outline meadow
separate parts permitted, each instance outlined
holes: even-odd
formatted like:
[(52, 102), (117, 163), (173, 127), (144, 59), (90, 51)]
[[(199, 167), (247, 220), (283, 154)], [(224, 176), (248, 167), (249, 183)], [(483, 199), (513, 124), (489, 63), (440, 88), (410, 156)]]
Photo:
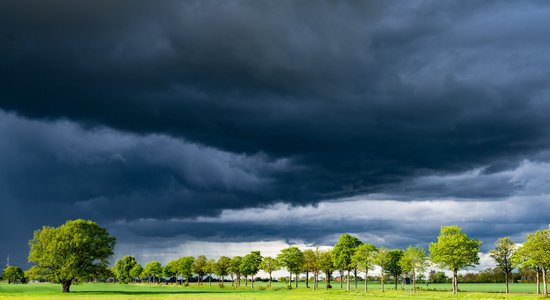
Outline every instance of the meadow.
[(233, 288), (229, 283), (223, 288), (219, 288), (216, 284), (199, 286), (192, 284), (187, 287), (175, 285), (119, 284), (93, 283), (86, 283), (72, 286), (70, 294), (62, 294), (60, 285), (46, 283), (19, 285), (0, 283), (0, 299), (114, 299), (119, 300), (142, 299), (539, 299), (543, 297), (532, 294), (535, 289), (535, 284), (511, 284), (512, 294), (507, 295), (500, 293), (504, 288), (503, 284), (460, 284), (461, 293), (452, 296), (450, 284), (441, 284), (419, 285), (420, 291), (413, 295), (410, 291), (394, 290), (388, 285), (384, 293), (380, 292), (378, 284), (369, 284), (369, 291), (366, 293), (362, 291), (363, 286), (359, 285), (357, 290), (347, 291), (340, 289), (338, 283), (334, 284), (331, 290), (320, 289), (315, 291), (305, 288), (303, 283), (296, 289), (288, 290), (284, 283), (277, 283), (271, 288), (267, 288), (267, 283), (257, 282), (254, 289), (247, 287)]

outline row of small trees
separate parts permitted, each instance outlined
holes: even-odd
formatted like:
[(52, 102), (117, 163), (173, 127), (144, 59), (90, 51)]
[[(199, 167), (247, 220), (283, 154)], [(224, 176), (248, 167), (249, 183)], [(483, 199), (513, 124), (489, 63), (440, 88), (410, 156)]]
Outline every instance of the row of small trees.
[[(326, 288), (330, 288), (331, 273), (338, 271), (340, 275), (340, 284), (342, 288), (344, 276), (346, 281), (346, 290), (350, 289), (350, 278), (355, 278), (355, 288), (357, 288), (358, 272), (364, 273), (365, 277), (377, 266), (381, 269), (380, 276), (381, 290), (384, 291), (384, 281), (387, 276), (393, 278), (396, 290), (398, 279), (403, 274), (412, 280), (412, 291), (416, 290), (416, 275), (423, 272), (430, 263), (437, 266), (448, 269), (453, 273), (452, 279), (453, 293), (458, 292), (458, 271), (479, 264), (478, 252), (482, 242), (469, 238), (458, 226), (443, 226), (437, 241), (429, 245), (429, 256), (424, 248), (410, 245), (406, 250), (378, 248), (371, 244), (363, 243), (357, 238), (348, 234), (342, 234), (332, 250), (309, 249), (302, 251), (297, 247), (289, 247), (281, 250), (277, 257), (261, 257), (260, 252), (254, 251), (244, 257), (236, 256), (232, 258), (224, 256), (215, 261), (202, 255), (197, 257), (187, 256), (169, 262), (164, 268), (156, 261), (150, 262), (143, 269), (136, 261), (134, 257), (128, 256), (116, 261), (113, 271), (121, 282), (126, 283), (132, 279), (143, 278), (154, 281), (160, 276), (185, 278), (187, 284), (191, 275), (196, 274), (200, 285), (202, 279), (206, 274), (210, 280), (213, 274), (218, 275), (222, 286), (225, 276), (230, 276), (232, 284), (240, 285), (241, 277), (247, 282), (250, 276), (253, 287), (255, 274), (261, 269), (269, 275), (269, 284), (271, 285), (273, 272), (282, 269), (288, 270), (288, 284), (291, 289), (293, 274), (296, 288), (300, 274), (305, 274), (308, 288), (310, 275), (313, 275), (313, 289), (318, 289), (319, 274), (325, 273)], [(507, 294), (509, 290), (508, 278), (512, 270), (517, 267), (532, 268), (537, 271), (537, 293), (540, 292), (540, 282), (538, 274), (542, 274), (544, 286), (544, 294), (547, 295), (546, 274), (549, 264), (550, 249), (549, 230), (541, 230), (528, 236), (523, 246), (519, 247), (507, 237), (499, 239), (490, 254), (504, 274)], [(367, 291), (367, 280), (364, 280), (364, 290)]]
[[(338, 270), (341, 278), (346, 277), (346, 288), (350, 290), (350, 279), (352, 271), (357, 280), (357, 272), (364, 272), (366, 279), (369, 273), (376, 265), (381, 269), (380, 278), (382, 291), (386, 275), (394, 278), (396, 287), (399, 276), (406, 273), (412, 280), (414, 291), (416, 274), (424, 271), (428, 263), (451, 270), (453, 274), (453, 293), (458, 291), (458, 270), (473, 266), (479, 263), (478, 252), (482, 242), (469, 238), (458, 226), (443, 226), (437, 241), (429, 245), (429, 256), (426, 250), (420, 247), (409, 246), (406, 250), (379, 248), (367, 243), (363, 243), (357, 238), (348, 234), (343, 234), (330, 252), (317, 249), (301, 251), (297, 246), (284, 249), (274, 258), (261, 256), (259, 251), (253, 251), (243, 257), (220, 257), (217, 261), (201, 256), (195, 258), (191, 256), (183, 257), (170, 262), (164, 268), (159, 262), (150, 262), (143, 269), (132, 256), (127, 256), (117, 261), (111, 272), (108, 268), (108, 260), (113, 254), (116, 239), (109, 235), (107, 231), (92, 221), (72, 220), (56, 228), (47, 226), (35, 231), (33, 239), (29, 242), (30, 248), (29, 261), (35, 265), (25, 273), (31, 278), (42, 278), (52, 282), (61, 283), (64, 292), (69, 292), (70, 285), (76, 280), (83, 281), (93, 278), (105, 278), (114, 275), (122, 282), (129, 282), (143, 276), (154, 283), (160, 276), (183, 278), (187, 284), (192, 273), (197, 274), (200, 281), (206, 273), (211, 279), (213, 274), (219, 275), (222, 285), (225, 276), (229, 275), (233, 284), (239, 284), (243, 276), (247, 285), (249, 276), (253, 285), (255, 276), (261, 268), (271, 277), (272, 272), (282, 268), (288, 270), (290, 287), (293, 274), (297, 285), (299, 274), (305, 273), (307, 278), (313, 275), (313, 288), (318, 288), (317, 284), (320, 272), (325, 274), (326, 286), (330, 287), (331, 274)], [(527, 236), (522, 246), (518, 247), (508, 238), (500, 239), (491, 254), (500, 268), (508, 275), (514, 267), (532, 268), (541, 275), (544, 286), (544, 294), (547, 295), (547, 271), (550, 266), (550, 230), (540, 230)], [(368, 286), (365, 279), (365, 291)], [(343, 283), (340, 279), (341, 288)]]
[(146, 280), (153, 283), (157, 282), (162, 277), (173, 279), (177, 282), (188, 284), (191, 277), (196, 274), (198, 278), (198, 283), (201, 284), (205, 275), (208, 275), (210, 286), (213, 273), (220, 278), (220, 284), (223, 285), (224, 277), (229, 275), (233, 284), (237, 283), (239, 286), (242, 276), (245, 280), (245, 285), (248, 285), (248, 279), (250, 276), (253, 288), (254, 281), (253, 276), (257, 274), (260, 268), (267, 269), (270, 263), (270, 257), (262, 258), (259, 251), (253, 251), (244, 257), (238, 256), (231, 258), (222, 255), (216, 262), (213, 258), (208, 260), (203, 254), (197, 257), (189, 256), (183, 257), (170, 261), (164, 267), (157, 261), (152, 261), (148, 263), (143, 267), (131, 256), (125, 256), (115, 262), (115, 266), (111, 270), (120, 283), (127, 283), (138, 280)]

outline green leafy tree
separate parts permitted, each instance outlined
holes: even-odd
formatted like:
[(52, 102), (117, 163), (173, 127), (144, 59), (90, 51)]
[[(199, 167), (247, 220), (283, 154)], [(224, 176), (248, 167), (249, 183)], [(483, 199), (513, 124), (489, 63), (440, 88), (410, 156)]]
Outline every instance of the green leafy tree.
[(337, 269), (343, 270), (347, 271), (347, 290), (350, 291), (350, 272), (356, 267), (352, 261), (352, 257), (357, 247), (363, 243), (357, 238), (348, 234), (342, 234), (339, 238), (332, 251), (334, 264)]
[(442, 226), (437, 242), (431, 243), (429, 247), (430, 253), (430, 260), (441, 267), (450, 269), (453, 273), (453, 294), (458, 293), (458, 270), (465, 268), (474, 266), (479, 263), (479, 258), (478, 253), (482, 242), (468, 237), (458, 226)]
[(152, 283), (156, 283), (156, 279), (163, 275), (164, 270), (162, 266), (159, 262), (155, 261), (151, 261), (144, 268), (142, 276), (143, 276), (148, 278), (151, 283), (152, 280)]
[(304, 258), (303, 269), (306, 273), (306, 288), (309, 288), (308, 281), (309, 283), (309, 272), (313, 273), (313, 290), (317, 289), (318, 285), (319, 264), (320, 250), (317, 248), (313, 250), (311, 249), (304, 250)]
[(41, 274), (45, 274), (46, 278), (52, 282), (61, 283), (63, 292), (66, 293), (70, 292), (70, 287), (74, 280), (90, 278), (106, 269), (108, 265), (108, 258), (112, 256), (116, 241), (106, 230), (93, 221), (77, 220), (71, 220), (57, 228), (45, 226), (41, 229), (35, 231), (33, 239), (29, 243), (30, 247), (29, 262), (35, 264)]
[[(192, 256), (184, 256), (186, 257), (182, 257), (177, 260), (177, 274), (180, 274), (186, 281), (185, 285), (188, 286), (189, 284), (189, 279), (191, 276), (193, 272), (194, 257)], [(214, 270), (213, 268), (212, 271)]]
[(29, 279), (30, 280), (40, 280), (45, 278), (45, 274), (41, 273), (41, 269), (36, 266), (32, 266), (32, 267), (25, 271), (25, 278)]
[(325, 272), (325, 283), (326, 289), (332, 288), (331, 287), (331, 280), (332, 272), (334, 271), (334, 267), (332, 259), (332, 255), (331, 251), (326, 250), (328, 251), (321, 251), (319, 255), (318, 263), (318, 267), (324, 274)]
[(240, 266), (242, 262), (242, 257), (240, 256), (236, 256), (231, 259), (229, 268), (228, 269), (228, 270), (232, 277), (232, 284), (234, 287), (235, 283), (233, 279), (233, 275), (236, 278), (238, 286), (240, 286), (240, 279), (241, 275)]
[(317, 267), (316, 266), (316, 259), (314, 251), (310, 249), (307, 249), (303, 251), (303, 253), (304, 259), (302, 267), (302, 272), (306, 274), (306, 278), (305, 282), (306, 284), (306, 288), (309, 288), (309, 275), (311, 271), (313, 274), (313, 268)]
[(509, 293), (509, 276), (512, 271), (514, 267), (512, 260), (512, 258), (516, 250), (516, 246), (514, 242), (508, 237), (498, 239), (495, 245), (495, 249), (490, 250), (490, 255), (495, 261), (497, 266), (503, 271), (505, 275), (506, 293)]
[(269, 287), (273, 286), (272, 285), (272, 273), (280, 269), (280, 266), (278, 260), (268, 256), (269, 257), (264, 257), (260, 265), (260, 269), (269, 274)]
[(177, 275), (180, 273), (178, 272), (179, 266), (179, 262), (176, 258), (176, 260), (169, 261), (166, 265), (163, 270), (163, 274), (164, 276), (169, 278), (176, 277), (176, 282), (177, 280)]
[(386, 270), (385, 269), (388, 263), (390, 258), (389, 253), (390, 249), (389, 251), (387, 248), (380, 247), (382, 248), (379, 248), (374, 258), (375, 264), (381, 268), (380, 275), (380, 283), (381, 291), (384, 292), (384, 283)]
[(207, 262), (207, 260), (206, 256), (202, 255), (200, 255), (194, 260), (193, 267), (193, 271), (198, 277), (198, 284), (201, 285), (202, 285), (202, 280), (205, 274), (204, 270)]
[(99, 271), (91, 276), (91, 277), (87, 279), (91, 281), (94, 280), (100, 280), (105, 281), (116, 277), (110, 268), (105, 268), (103, 269), (99, 269)]
[(8, 284), (24, 281), (25, 277), (25, 275), (22, 269), (18, 267), (12, 266), (7, 266), (3, 271), (2, 275), (3, 279), (3, 280), (8, 282)]
[(518, 267), (518, 270), (523, 279), (524, 278), (530, 281), (535, 280), (536, 282), (536, 295), (541, 293), (540, 283), (541, 271), (536, 262), (532, 261), (523, 245), (518, 247), (512, 257), (512, 261), (514, 265)]
[(448, 280), (448, 278), (444, 272), (440, 271), (431, 270), (429, 274), (429, 281), (432, 283), (446, 283)]
[(204, 273), (207, 274), (208, 274), (209, 282), (209, 286), (211, 286), (212, 273), (213, 274), (215, 270), (215, 265), (216, 263), (214, 259), (209, 259), (203, 269)]
[(136, 264), (130, 271), (130, 275), (135, 283), (137, 277), (138, 278), (140, 279), (140, 277), (143, 271), (143, 267), (138, 263), (136, 263)]
[(130, 274), (130, 270), (137, 264), (135, 257), (131, 256), (125, 256), (121, 259), (116, 260), (114, 268), (116, 271), (116, 276), (120, 283), (124, 283), (125, 284), (129, 283), (132, 278)]
[(225, 256), (221, 256), (216, 263), (215, 268), (215, 274), (219, 276), (220, 278), (220, 286), (224, 286), (224, 276), (228, 275), (228, 270), (230, 266), (231, 259)]
[[(281, 250), (281, 253), (277, 254), (277, 259), (282, 267), (286, 268), (289, 273), (289, 287), (292, 288), (292, 274), (299, 274), (301, 272), (304, 261), (304, 255), (302, 251), (297, 247), (293, 246)], [(298, 275), (296, 277), (296, 288), (298, 285)]]
[(245, 280), (247, 276), (251, 276), (251, 285), (253, 289), (254, 287), (254, 276), (258, 273), (260, 264), (261, 264), (262, 258), (260, 251), (252, 251), (252, 252), (244, 256), (241, 263), (240, 270), (241, 268), (241, 273), (245, 276)]
[(374, 268), (375, 264), (375, 258), (377, 251), (376, 247), (371, 244), (366, 243), (358, 246), (353, 256), (352, 255), (352, 260), (355, 266), (365, 273), (364, 287), (364, 291), (367, 292), (367, 284), (368, 272)]
[(409, 246), (404, 253), (399, 263), (402, 268), (404, 272), (410, 273), (412, 281), (412, 289), (414, 294), (416, 291), (416, 280), (417, 274), (424, 271), (426, 267), (427, 263), (427, 258), (425, 249), (417, 246), (418, 247)]
[(109, 268), (108, 269), (112, 276), (111, 277), (112, 279), (113, 277), (116, 281), (118, 276), (117, 274), (117, 270), (114, 265), (113, 267)]
[(388, 252), (389, 258), (387, 261), (386, 265), (384, 267), (385, 272), (392, 277), (393, 277), (395, 286), (394, 289), (397, 290), (398, 280), (403, 271), (401, 266), (399, 263), (403, 255), (403, 251), (399, 249), (393, 249)]
[(546, 298), (548, 296), (547, 271), (550, 267), (550, 230), (546, 229), (547, 230), (539, 230), (526, 236), (526, 239), (522, 246), (517, 250), (518, 262), (524, 266), (536, 268), (542, 272), (543, 293)]

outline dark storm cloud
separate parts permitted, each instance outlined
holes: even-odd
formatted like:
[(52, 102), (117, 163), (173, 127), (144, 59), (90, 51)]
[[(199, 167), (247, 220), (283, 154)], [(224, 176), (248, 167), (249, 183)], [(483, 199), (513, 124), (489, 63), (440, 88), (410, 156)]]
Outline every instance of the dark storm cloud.
[(106, 226), (118, 220), (190, 218), (200, 215), (217, 215), (221, 210), (266, 205), (273, 202), (276, 195), (284, 195), (276, 179), (296, 168), (286, 159), (274, 160), (260, 154), (253, 156), (237, 155), (161, 135), (138, 136), (100, 128), (85, 130), (68, 121), (42, 122), (25, 120), (0, 111), (0, 166), (0, 198), (2, 202), (0, 226), (13, 228), (0, 236), (2, 252), (11, 249), (12, 259), (18, 262), (24, 261), (26, 243), (32, 236), (32, 231), (44, 225), (58, 225), (67, 219), (80, 218), (93, 219)]
[[(532, 187), (501, 173), (517, 169), (523, 160), (547, 161), (549, 119), (548, 78), (550, 41), (546, 39), (550, 6), (543, 2), (439, 1), (376, 2), (286, 1), (48, 1), (10, 0), (0, 2), (0, 106), (1, 146), (0, 194), (3, 203), (2, 220), (15, 222), (21, 229), (2, 235), (3, 245), (18, 232), (29, 232), (39, 224), (58, 224), (71, 217), (88, 217), (111, 225), (121, 220), (188, 218), (218, 215), (222, 210), (265, 206), (279, 202), (306, 205), (324, 200), (373, 193), (392, 199), (406, 200), (447, 198), (467, 200), (500, 200), (517, 195)], [(286, 227), (259, 228), (246, 237), (285, 237)], [(350, 230), (366, 223), (334, 223), (331, 232)], [(208, 237), (222, 229), (206, 225), (196, 231)], [(304, 226), (303, 240), (313, 240), (316, 228)], [(368, 223), (371, 229), (388, 233), (398, 229), (390, 226), (387, 230)], [(163, 231), (162, 226), (151, 226), (150, 236)], [(491, 233), (478, 222), (479, 235)], [(177, 225), (164, 233), (180, 234)]]
[(65, 117), (90, 125), (98, 124), (141, 133), (166, 133), (233, 152), (256, 153), (260, 151), (278, 157), (295, 157), (318, 169), (319, 184), (312, 187), (327, 195), (366, 192), (386, 183), (410, 176), (419, 170), (457, 171), (528, 155), (548, 146), (546, 109), (547, 79), (540, 76), (549, 65), (547, 40), (535, 38), (549, 24), (543, 13), (549, 7), (537, 2), (508, 5), (498, 2), (472, 2), (450, 3), (432, 2), (363, 4), (359, 2), (164, 2), (103, 2), (55, 1), (55, 5), (37, 1), (9, 1), (2, 4), (3, 65), (1, 104), (4, 109), (39, 118)]
[(265, 194), (277, 192), (276, 177), (292, 170), (293, 166), (286, 160), (271, 160), (261, 155), (252, 156), (236, 155), (164, 136), (154, 135), (140, 137), (105, 129), (86, 131), (69, 122), (44, 123), (28, 121), (0, 112), (0, 132), (4, 139), (0, 142), (2, 169), (0, 173), (3, 197), (12, 199), (21, 205), (69, 205), (74, 215), (86, 214), (101, 219), (112, 219), (122, 215), (124, 219), (187, 217), (199, 215), (214, 215), (223, 209), (247, 207), (250, 202), (263, 203), (266, 198)]
[[(2, 203), (0, 227), (11, 228), (0, 236), (1, 254), (10, 253), (13, 261), (22, 264), (26, 255), (26, 243), (32, 236), (32, 231), (44, 225), (59, 225), (67, 219), (80, 218), (92, 219), (107, 227), (119, 240), (122, 245), (141, 243), (162, 248), (186, 241), (212, 241), (239, 242), (288, 240), (330, 246), (341, 232), (357, 232), (367, 238), (374, 237), (373, 243), (394, 247), (420, 243), (424, 245), (436, 236), (439, 226), (456, 222), (484, 240), (493, 240), (497, 234), (521, 236), (525, 231), (539, 228), (547, 222), (545, 197), (550, 191), (546, 183), (550, 175), (549, 163), (524, 161), (512, 170), (489, 173), (478, 170), (445, 176), (419, 176), (387, 190), (387, 194), (373, 194), (352, 199), (337, 199), (312, 206), (291, 207), (272, 204), (281, 201), (294, 204), (314, 203), (315, 190), (307, 185), (316, 178), (299, 178), (312, 171), (290, 159), (274, 159), (262, 154), (252, 155), (234, 154), (163, 135), (137, 135), (104, 128), (84, 129), (69, 121), (42, 122), (26, 120), (11, 114), (0, 112), (0, 166), (0, 196)], [(452, 207), (436, 211), (425, 210), (432, 205), (414, 210), (413, 199), (442, 199), (462, 202), (462, 211)], [(469, 209), (480, 201), (490, 202), (475, 215)], [(454, 219), (440, 214), (447, 210), (453, 212)], [(505, 202), (515, 198), (516, 202), (507, 207)], [(494, 206), (499, 205), (495, 218)]]

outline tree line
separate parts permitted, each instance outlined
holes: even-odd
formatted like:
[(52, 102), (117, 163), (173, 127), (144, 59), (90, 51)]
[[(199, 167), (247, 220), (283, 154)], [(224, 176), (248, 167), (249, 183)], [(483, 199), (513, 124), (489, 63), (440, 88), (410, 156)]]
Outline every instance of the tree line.
[[(4, 270), (3, 277), (8, 283), (20, 281), (24, 278), (40, 278), (62, 284), (62, 292), (69, 292), (72, 282), (114, 277), (120, 284), (140, 281), (156, 283), (164, 278), (186, 286), (195, 274), (200, 285), (206, 277), (211, 286), (213, 274), (217, 276), (219, 285), (223, 286), (227, 279), (233, 286), (250, 285), (254, 287), (255, 277), (260, 270), (268, 274), (271, 287), (273, 272), (283, 269), (288, 272), (288, 288), (298, 287), (300, 275), (305, 274), (305, 285), (309, 288), (310, 277), (312, 290), (318, 289), (319, 278), (322, 274), (326, 289), (331, 287), (332, 274), (338, 271), (340, 287), (345, 283), (347, 291), (351, 289), (352, 281), (357, 290), (359, 273), (364, 274), (364, 291), (368, 290), (368, 276), (377, 266), (380, 271), (377, 275), (383, 292), (387, 281), (392, 280), (396, 290), (400, 279), (409, 278), (412, 285), (411, 291), (415, 292), (417, 277), (422, 277), (428, 266), (433, 265), (452, 272), (453, 293), (457, 293), (459, 279), (464, 280), (464, 275), (460, 276), (457, 271), (478, 265), (481, 241), (468, 237), (459, 226), (442, 226), (437, 241), (430, 243), (428, 250), (418, 246), (410, 246), (405, 249), (390, 249), (363, 242), (351, 234), (342, 234), (331, 250), (310, 249), (302, 250), (295, 246), (282, 249), (276, 257), (263, 257), (259, 251), (253, 251), (243, 256), (228, 257), (222, 256), (215, 260), (202, 255), (182, 257), (168, 262), (164, 267), (156, 260), (141, 266), (133, 256), (125, 256), (117, 260), (112, 268), (108, 268), (108, 258), (112, 256), (116, 239), (93, 221), (72, 220), (56, 228), (46, 226), (36, 231), (30, 245), (29, 261), (35, 265), (23, 274), (20, 268), (10, 266)], [(528, 270), (536, 274), (537, 293), (541, 293), (540, 284), (544, 284), (542, 292), (547, 297), (547, 272), (550, 267), (550, 230), (540, 230), (527, 235), (522, 245), (518, 246), (509, 237), (499, 238), (490, 254), (505, 279), (506, 292), (509, 292), (508, 282), (512, 269)]]

